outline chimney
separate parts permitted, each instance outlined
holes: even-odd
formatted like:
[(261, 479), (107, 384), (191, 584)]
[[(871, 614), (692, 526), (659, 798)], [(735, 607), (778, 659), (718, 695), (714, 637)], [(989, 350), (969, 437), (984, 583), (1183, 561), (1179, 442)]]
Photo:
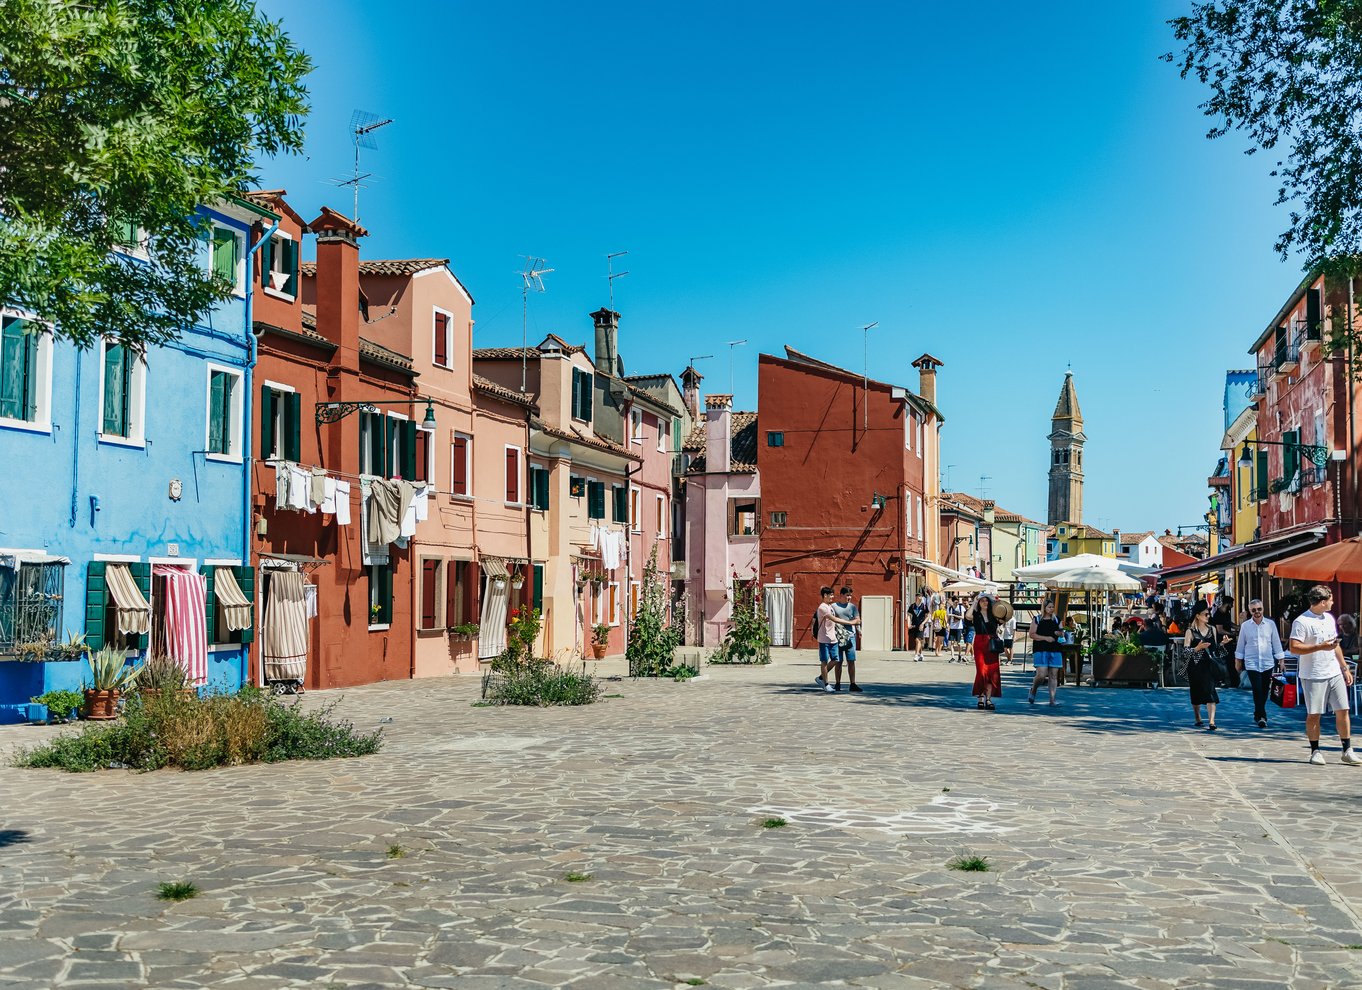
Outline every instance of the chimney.
[(703, 376), (692, 366), (687, 366), (680, 376), (683, 389), (683, 400), (690, 417), (692, 423), (698, 423), (700, 419), (699, 411), (699, 386)]
[(605, 307), (591, 314), (595, 325), (595, 339), (594, 362), (597, 372), (611, 376), (620, 376), (618, 353), (618, 328), (619, 314)]
[(936, 406), (936, 369), (944, 363), (929, 354), (925, 353), (912, 363), (912, 366), (918, 368), (920, 373), (919, 390), (918, 394), (932, 406)]
[(358, 269), (359, 260), (358, 239), (369, 232), (344, 216), (323, 206), (321, 215), (307, 226), (317, 237), (316, 289), (315, 293), (317, 332), (339, 346), (335, 360), (340, 366), (350, 369), (358, 369), (359, 329), (360, 321), (359, 298), (360, 293)]
[(728, 473), (731, 468), (731, 418), (732, 394), (712, 394), (705, 397), (706, 409), (705, 419), (706, 439), (706, 473)]

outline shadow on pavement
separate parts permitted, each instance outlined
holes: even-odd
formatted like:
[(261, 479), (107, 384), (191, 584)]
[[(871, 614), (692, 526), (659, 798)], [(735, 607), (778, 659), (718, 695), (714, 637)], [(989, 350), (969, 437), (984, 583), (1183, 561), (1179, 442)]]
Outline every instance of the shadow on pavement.
[(24, 830), (16, 829), (0, 829), (0, 848), (5, 848), (11, 846), (29, 842), (31, 841), (30, 833)]

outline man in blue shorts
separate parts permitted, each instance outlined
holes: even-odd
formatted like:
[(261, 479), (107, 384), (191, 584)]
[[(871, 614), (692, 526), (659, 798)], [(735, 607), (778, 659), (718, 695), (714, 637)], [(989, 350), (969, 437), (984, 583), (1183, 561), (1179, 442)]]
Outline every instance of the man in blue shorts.
[(840, 692), (842, 664), (846, 664), (850, 692), (857, 693), (863, 691), (856, 681), (855, 667), (856, 659), (856, 637), (860, 621), (859, 609), (852, 600), (852, 588), (843, 585), (840, 590), (839, 601), (832, 606), (834, 614), (847, 624), (837, 626), (835, 632), (838, 641), (839, 661), (836, 667), (836, 690)]
[(833, 589), (827, 585), (820, 589), (821, 603), (815, 612), (814, 623), (819, 650), (820, 673), (814, 681), (827, 693), (834, 693), (838, 690), (827, 679), (830, 666), (835, 668), (837, 680), (840, 684), (841, 669), (836, 630), (839, 626), (848, 625), (847, 621), (837, 616), (833, 608)]

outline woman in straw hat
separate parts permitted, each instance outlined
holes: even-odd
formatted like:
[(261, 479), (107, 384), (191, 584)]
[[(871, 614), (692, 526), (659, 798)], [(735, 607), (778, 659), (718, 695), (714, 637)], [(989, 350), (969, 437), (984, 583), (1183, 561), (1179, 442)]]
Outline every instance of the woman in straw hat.
[(992, 698), (1001, 696), (1001, 686), (999, 656), (993, 649), (993, 641), (997, 633), (999, 619), (994, 610), (995, 602), (988, 594), (980, 594), (972, 607), (966, 621), (971, 624), (974, 633), (973, 650), (976, 672), (972, 693), (978, 698), (978, 709), (992, 711), (996, 709)]

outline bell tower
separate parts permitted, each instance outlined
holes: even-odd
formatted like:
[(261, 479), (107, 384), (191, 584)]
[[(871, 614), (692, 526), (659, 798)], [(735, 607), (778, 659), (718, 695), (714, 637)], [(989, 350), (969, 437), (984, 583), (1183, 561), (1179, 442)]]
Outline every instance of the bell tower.
[(1052, 526), (1062, 522), (1081, 523), (1083, 486), (1082, 452), (1086, 437), (1083, 431), (1083, 422), (1071, 371), (1067, 372), (1052, 418), (1052, 429), (1049, 435), (1051, 458), (1049, 470), (1049, 489), (1047, 523)]

